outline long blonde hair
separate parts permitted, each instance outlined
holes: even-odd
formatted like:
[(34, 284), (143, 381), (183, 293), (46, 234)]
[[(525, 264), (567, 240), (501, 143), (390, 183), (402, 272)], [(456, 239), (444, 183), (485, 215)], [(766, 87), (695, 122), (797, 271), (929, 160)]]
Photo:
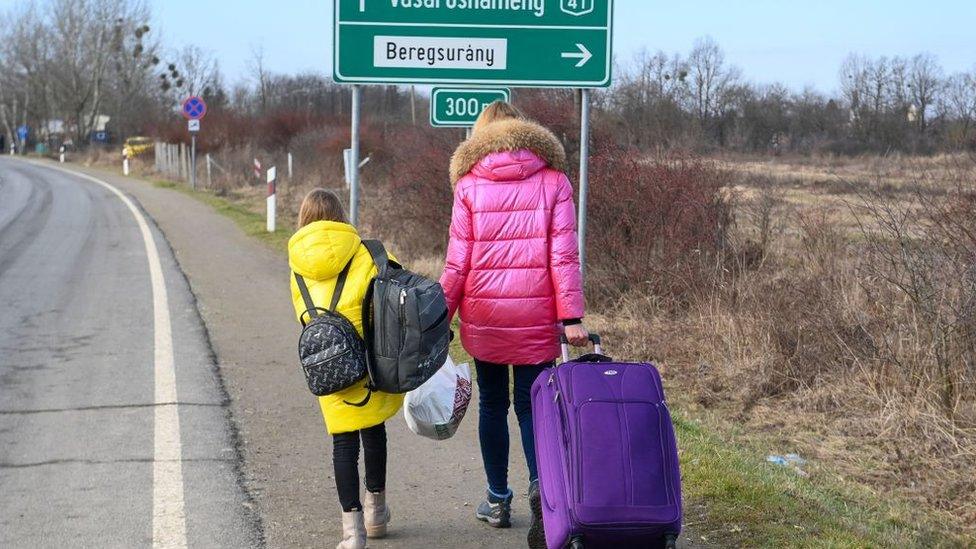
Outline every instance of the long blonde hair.
[(496, 100), (490, 104), (484, 109), (475, 122), (472, 132), (476, 133), (483, 128), (493, 122), (508, 119), (525, 119), (525, 115), (518, 109), (509, 103), (501, 100)]
[(341, 201), (335, 193), (323, 188), (314, 188), (305, 196), (300, 207), (298, 225), (303, 227), (316, 221), (333, 221), (347, 223), (346, 215)]

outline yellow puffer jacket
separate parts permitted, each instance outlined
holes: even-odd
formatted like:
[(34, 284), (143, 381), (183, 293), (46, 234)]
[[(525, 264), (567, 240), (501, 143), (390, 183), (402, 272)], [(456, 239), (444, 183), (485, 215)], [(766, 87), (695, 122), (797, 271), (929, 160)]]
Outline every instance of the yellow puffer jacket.
[[(336, 311), (348, 318), (362, 337), (362, 304), (368, 284), (377, 274), (377, 270), (368, 251), (361, 244), (361, 239), (354, 227), (348, 224), (329, 221), (317, 221), (302, 228), (289, 239), (289, 263), (292, 271), (304, 277), (313, 301), (318, 306), (327, 308), (331, 302), (338, 275), (352, 257), (352, 264)], [(368, 396), (364, 381), (332, 395), (319, 397), (320, 407), (329, 433), (334, 434), (359, 430), (377, 425), (396, 414), (403, 402), (403, 395), (374, 392), (365, 406), (355, 407), (342, 402), (361, 402)], [(306, 309), (293, 274), (291, 280), (291, 293), (297, 317), (300, 318)]]

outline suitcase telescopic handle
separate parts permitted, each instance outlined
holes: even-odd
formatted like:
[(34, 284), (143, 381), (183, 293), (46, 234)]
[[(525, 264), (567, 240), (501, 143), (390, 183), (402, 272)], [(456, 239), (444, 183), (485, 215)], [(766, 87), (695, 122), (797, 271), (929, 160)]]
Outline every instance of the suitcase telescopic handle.
[[(567, 362), (570, 360), (569, 347), (569, 341), (565, 334), (560, 334), (560, 339), (562, 358), (563, 362)], [(590, 333), (588, 337), (589, 341), (593, 343), (594, 347), (594, 352), (598, 354), (602, 354), (602, 346), (601, 337), (595, 333)]]

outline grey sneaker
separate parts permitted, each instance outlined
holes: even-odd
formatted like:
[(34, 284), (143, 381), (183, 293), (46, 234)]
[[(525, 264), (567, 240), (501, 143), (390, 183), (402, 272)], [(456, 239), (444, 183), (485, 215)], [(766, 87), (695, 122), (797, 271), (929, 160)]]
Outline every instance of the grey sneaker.
[(510, 492), (508, 496), (502, 499), (496, 497), (490, 493), (487, 494), (487, 499), (478, 506), (476, 513), (476, 518), (487, 523), (491, 526), (497, 528), (507, 528), (511, 527), (511, 503), (514, 495)]
[(529, 486), (528, 495), (532, 516), (532, 522), (527, 537), (527, 544), (530, 549), (544, 549), (547, 547), (543, 523), (541, 497), (538, 480), (534, 480)]

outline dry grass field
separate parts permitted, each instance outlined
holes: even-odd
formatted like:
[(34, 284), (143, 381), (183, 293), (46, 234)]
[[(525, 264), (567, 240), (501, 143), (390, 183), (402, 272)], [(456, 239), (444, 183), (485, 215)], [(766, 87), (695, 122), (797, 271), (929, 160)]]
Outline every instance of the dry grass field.
[(606, 330), (616, 334), (634, 356), (656, 356), (669, 370), (674, 396), (746, 439), (761, 439), (771, 453), (797, 452), (811, 462), (810, 475), (836, 475), (927, 508), (943, 511), (957, 529), (971, 529), (976, 522), (976, 322), (976, 156), (944, 156), (931, 158), (779, 159), (723, 159), (716, 161), (732, 174), (728, 199), (736, 202), (730, 261), (723, 262), (720, 275), (683, 310), (652, 313), (655, 304), (636, 301), (622, 309), (632, 311), (629, 319), (608, 321)]

